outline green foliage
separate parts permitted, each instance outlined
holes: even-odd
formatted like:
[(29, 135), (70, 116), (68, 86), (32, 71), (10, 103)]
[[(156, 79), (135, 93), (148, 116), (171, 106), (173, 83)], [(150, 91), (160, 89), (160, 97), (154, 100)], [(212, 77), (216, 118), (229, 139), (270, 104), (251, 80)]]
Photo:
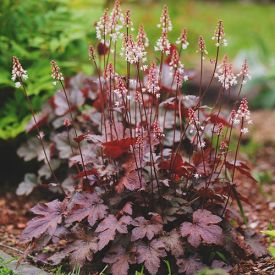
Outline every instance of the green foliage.
[(167, 269), (167, 275), (172, 275), (171, 268), (169, 261), (166, 260), (164, 261)]
[(137, 271), (136, 270), (135, 275), (144, 275), (144, 267), (143, 265), (141, 271)]
[(218, 269), (210, 269), (206, 268), (202, 270), (197, 273), (197, 275), (228, 275), (230, 274), (222, 269), (216, 268)]
[[(102, 4), (93, 5), (93, 11), (88, 15), (84, 16), (81, 9), (76, 10), (70, 7), (72, 1), (64, 0), (49, 1), (45, 0), (36, 1), (30, 0), (21, 1), (3, 0), (0, 3), (0, 52), (1, 58), (0, 69), (1, 73), (0, 78), (0, 138), (5, 139), (15, 137), (24, 130), (24, 127), (29, 119), (29, 113), (23, 99), (23, 95), (15, 91), (14, 84), (11, 80), (11, 64), (12, 56), (15, 55), (24, 61), (23, 66), (27, 69), (31, 80), (28, 83), (28, 90), (33, 102), (35, 110), (38, 110), (43, 102), (50, 96), (53, 91), (51, 83), (51, 77), (49, 60), (53, 59), (57, 59), (68, 77), (78, 71), (88, 72), (87, 65), (87, 45), (94, 36), (90, 26), (97, 18), (102, 9)], [(62, 60), (67, 60), (67, 62), (62, 62)], [(86, 23), (90, 21), (91, 24)]]
[[(275, 239), (275, 229), (271, 230), (262, 231), (263, 234), (267, 235), (270, 239), (270, 244), (271, 242), (271, 241)], [(268, 248), (269, 251), (273, 258), (274, 257), (275, 259), (275, 246), (273, 245), (272, 247), (271, 243)]]
[(244, 90), (244, 93), (248, 93), (256, 88), (258, 90), (258, 94), (255, 96), (251, 102), (252, 108), (273, 108), (275, 105), (275, 58), (274, 53), (268, 47), (264, 40), (258, 37), (257, 42), (258, 47), (252, 49), (248, 51), (244, 51), (240, 52), (236, 59), (239, 64), (245, 55), (250, 65), (251, 71), (252, 76), (253, 76), (252, 80), (248, 82)]
[(272, 184), (272, 172), (270, 171), (264, 171), (260, 172), (257, 172), (253, 173), (253, 175), (257, 181), (260, 185), (267, 184)]
[(9, 261), (5, 261), (1, 256), (0, 259), (0, 275), (17, 275), (17, 273), (15, 273), (7, 267), (7, 264), (12, 261), (13, 261), (13, 259)]

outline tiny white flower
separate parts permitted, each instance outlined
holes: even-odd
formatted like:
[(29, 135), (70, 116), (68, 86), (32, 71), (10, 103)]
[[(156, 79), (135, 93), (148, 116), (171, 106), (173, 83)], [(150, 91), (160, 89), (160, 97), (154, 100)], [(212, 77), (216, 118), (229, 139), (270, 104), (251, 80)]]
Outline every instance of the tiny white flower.
[(199, 179), (200, 177), (201, 176), (197, 173), (195, 173), (194, 176), (195, 179)]
[(247, 134), (249, 132), (248, 128), (242, 128), (241, 131), (243, 134)]
[(21, 83), (19, 82), (15, 82), (15, 86), (16, 88), (20, 88), (21, 87)]

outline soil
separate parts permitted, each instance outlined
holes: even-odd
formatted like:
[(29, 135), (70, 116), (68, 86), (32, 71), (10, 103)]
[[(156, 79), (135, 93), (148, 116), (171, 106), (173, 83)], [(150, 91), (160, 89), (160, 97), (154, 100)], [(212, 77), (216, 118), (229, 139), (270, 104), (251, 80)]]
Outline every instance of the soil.
[[(254, 118), (254, 132), (257, 142), (260, 142), (262, 146), (255, 153), (250, 161), (257, 173), (269, 173), (269, 183), (264, 182), (260, 184), (255, 184), (250, 181), (243, 181), (239, 183), (238, 188), (239, 192), (248, 198), (253, 203), (244, 205), (244, 211), (249, 220), (248, 224), (244, 226), (244, 229), (249, 229), (254, 230), (260, 234), (261, 230), (266, 230), (271, 226), (275, 227), (275, 153), (274, 138), (269, 118), (274, 117), (275, 113), (270, 111), (256, 112)], [(37, 201), (41, 201), (41, 198), (46, 198), (43, 192), (30, 196), (30, 198), (19, 198), (15, 195), (14, 190), (16, 185), (9, 185), (5, 184), (5, 191), (0, 196), (0, 249), (14, 256), (21, 256), (20, 251), (24, 251), (26, 247), (20, 243), (19, 238), (21, 232), (25, 227), (27, 222), (31, 216), (29, 210)], [(243, 274), (247, 275), (252, 274), (271, 275), (275, 274), (275, 260), (269, 256), (265, 256), (256, 260), (251, 259), (241, 262), (233, 268), (232, 274)], [(270, 243), (266, 236), (263, 241), (266, 246)], [(233, 206), (238, 209), (237, 205)]]

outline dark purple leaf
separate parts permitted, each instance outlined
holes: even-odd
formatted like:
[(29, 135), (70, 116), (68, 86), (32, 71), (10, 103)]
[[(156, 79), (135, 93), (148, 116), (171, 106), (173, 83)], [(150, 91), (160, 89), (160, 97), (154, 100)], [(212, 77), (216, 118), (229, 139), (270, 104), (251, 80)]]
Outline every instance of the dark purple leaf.
[(83, 266), (86, 260), (87, 261), (92, 261), (93, 257), (93, 254), (98, 251), (98, 241), (96, 237), (92, 236), (86, 236), (85, 239), (75, 241), (69, 245), (64, 249), (61, 251), (56, 253), (48, 259), (56, 265), (61, 263), (60, 262), (65, 258), (70, 256), (70, 264), (73, 266)]
[(133, 264), (136, 262), (135, 259), (134, 255), (130, 255), (130, 254), (126, 252), (125, 248), (120, 245), (119, 245), (112, 247), (107, 253), (103, 260), (104, 263), (112, 264), (111, 266), (111, 270), (113, 275), (127, 275), (128, 273), (129, 268), (129, 264)]
[(76, 193), (73, 198), (72, 201), (73, 206), (72, 210), (68, 215), (65, 222), (69, 224), (77, 221), (79, 222), (86, 218), (91, 226), (92, 226), (98, 221), (102, 219), (106, 216), (108, 207), (106, 206), (96, 193)]
[(27, 226), (22, 233), (21, 238), (23, 242), (27, 242), (32, 241), (33, 238), (38, 238), (45, 233), (51, 236), (55, 233), (58, 224), (60, 224), (62, 220), (62, 204), (59, 200), (55, 200), (48, 203), (41, 203), (35, 206), (30, 210), (38, 216), (34, 218), (28, 222)]
[(170, 253), (176, 257), (178, 257), (183, 256), (184, 252), (184, 246), (180, 235), (176, 229), (175, 229), (170, 232), (165, 234), (165, 235), (160, 238), (163, 242), (165, 244), (165, 248), (166, 250), (172, 252)]
[[(250, 168), (244, 163), (240, 161), (236, 161), (235, 166), (235, 169), (241, 173), (243, 175), (244, 175), (249, 178), (255, 182), (256, 182), (255, 178), (252, 176)], [(234, 167), (234, 162), (232, 161), (225, 161), (225, 164), (226, 168), (231, 169), (233, 169)]]
[(212, 268), (217, 269), (221, 269), (225, 271), (230, 272), (232, 270), (232, 266), (228, 265), (227, 264), (223, 262), (218, 260), (214, 260), (211, 265)]
[(217, 224), (222, 220), (219, 216), (214, 215), (208, 210), (199, 209), (193, 213), (193, 223), (187, 222), (182, 223), (180, 230), (182, 237), (188, 236), (187, 240), (192, 246), (197, 247), (203, 242), (207, 244), (222, 244), (223, 240), (222, 230)]
[(131, 224), (132, 220), (130, 216), (122, 216), (118, 221), (117, 218), (113, 215), (108, 215), (98, 226), (95, 232), (100, 233), (98, 234), (99, 242), (99, 250), (100, 250), (106, 246), (110, 241), (115, 239), (115, 238), (117, 231), (122, 234), (126, 234), (128, 231), (127, 229), (127, 225)]
[(144, 263), (145, 266), (151, 275), (156, 275), (160, 266), (160, 258), (162, 258), (166, 256), (165, 247), (164, 243), (160, 240), (155, 239), (148, 244), (148, 245), (142, 242), (140, 242), (137, 246), (137, 262), (140, 263)]
[(194, 257), (191, 257), (187, 259), (177, 259), (177, 266), (178, 264), (180, 274), (192, 275), (197, 274), (198, 271), (202, 270), (205, 266), (200, 260)]
[(143, 217), (142, 216), (134, 219), (132, 223), (135, 227), (132, 231), (131, 241), (136, 241), (136, 240), (144, 238), (146, 236), (148, 240), (150, 240), (156, 235), (161, 233), (163, 228), (163, 226), (161, 218), (159, 219), (157, 219), (154, 215), (151, 220), (147, 220)]

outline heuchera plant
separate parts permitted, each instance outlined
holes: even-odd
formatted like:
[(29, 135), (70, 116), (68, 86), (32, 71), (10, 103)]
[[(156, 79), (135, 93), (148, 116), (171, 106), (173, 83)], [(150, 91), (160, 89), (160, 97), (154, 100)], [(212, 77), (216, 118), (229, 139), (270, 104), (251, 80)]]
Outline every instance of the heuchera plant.
[[(200, 83), (197, 96), (186, 95), (183, 85), (190, 75), (181, 62), (184, 51), (189, 45), (185, 28), (175, 44), (169, 44), (168, 35), (172, 28), (167, 7), (163, 8), (159, 26), (162, 33), (155, 46), (156, 58), (148, 62), (146, 49), (149, 41), (142, 26), (138, 27), (138, 34), (135, 38), (130, 12), (123, 13), (118, 0), (110, 13), (106, 10), (95, 26), (99, 43), (96, 52), (93, 46), (89, 46), (89, 57), (97, 75), (89, 77), (80, 75), (65, 80), (60, 69), (55, 61), (51, 61), (54, 84), (60, 88), (39, 114), (34, 114), (29, 104), (33, 117), (27, 128), (28, 132), (37, 131), (37, 136), (32, 138), (17, 151), (27, 161), (36, 158), (43, 163), (37, 175), (27, 174), (17, 190), (18, 195), (29, 195), (34, 188), (42, 185), (63, 194), (64, 199), (38, 204), (30, 210), (36, 215), (28, 224), (21, 237), (22, 241), (30, 244), (30, 250), (38, 251), (47, 245), (58, 244), (58, 251), (47, 253), (47, 261), (58, 265), (67, 257), (72, 265), (83, 265), (91, 262), (96, 270), (107, 264), (111, 273), (115, 275), (123, 275), (143, 264), (149, 274), (164, 274), (165, 267), (164, 260), (168, 260), (175, 272), (193, 274), (206, 265), (223, 267), (253, 253), (253, 242), (246, 243), (239, 226), (242, 222), (240, 218), (230, 207), (230, 200), (236, 200), (242, 212), (242, 201), (249, 202), (238, 191), (236, 176), (254, 180), (248, 167), (238, 159), (241, 138), (248, 132), (248, 126), (251, 122), (247, 100), (241, 97), (242, 87), (250, 77), (246, 61), (239, 74), (235, 74), (226, 56), (219, 63), (221, 48), (227, 45), (222, 21), (218, 22), (213, 38), (217, 51), (213, 66), (213, 72), (206, 87), (202, 86), (203, 69), (207, 54), (204, 38), (199, 36), (197, 51), (201, 60)], [(14, 56), (12, 77), (29, 102), (26, 83), (27, 73)], [(202, 105), (207, 92), (216, 79), (221, 85), (216, 102), (212, 108)], [(221, 99), (232, 91), (234, 85), (238, 92), (236, 101), (230, 114), (224, 110)], [(121, 75), (116, 72), (117, 63), (125, 65), (125, 70)], [(234, 132), (237, 136), (237, 147), (230, 146)], [(230, 222), (233, 218), (236, 222), (234, 228)]]

